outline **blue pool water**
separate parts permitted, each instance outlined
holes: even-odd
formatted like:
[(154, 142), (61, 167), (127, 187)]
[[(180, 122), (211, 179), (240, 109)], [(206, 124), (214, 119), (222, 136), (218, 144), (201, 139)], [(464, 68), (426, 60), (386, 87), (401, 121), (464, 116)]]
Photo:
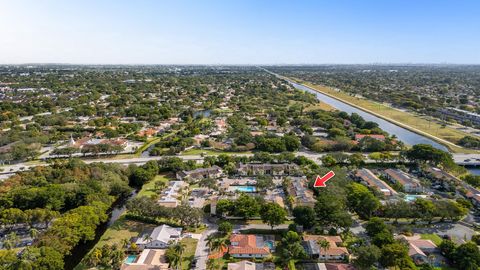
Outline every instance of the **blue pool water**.
[(254, 186), (230, 186), (236, 191), (245, 192), (249, 193), (256, 192), (256, 187)]
[(128, 264), (129, 263), (134, 263), (136, 261), (137, 257), (137, 255), (128, 255), (128, 257), (127, 257), (125, 262)]
[(273, 242), (269, 241), (265, 242), (265, 245), (268, 246), (269, 249), (272, 250), (274, 249), (274, 245)]
[(414, 201), (418, 198), (425, 198), (428, 196), (424, 195), (406, 195), (405, 197), (405, 201), (410, 202)]

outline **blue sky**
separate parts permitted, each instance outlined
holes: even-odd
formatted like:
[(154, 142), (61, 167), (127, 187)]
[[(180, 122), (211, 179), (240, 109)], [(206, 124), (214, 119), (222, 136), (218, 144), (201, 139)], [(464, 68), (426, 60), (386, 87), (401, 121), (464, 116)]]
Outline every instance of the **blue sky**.
[(209, 0), (131, 0), (67, 0), (0, 0), (0, 63), (73, 63), (96, 64), (314, 64), (337, 63), (460, 63), (480, 64), (480, 1), (474, 0), (333, 0), (329, 1)]

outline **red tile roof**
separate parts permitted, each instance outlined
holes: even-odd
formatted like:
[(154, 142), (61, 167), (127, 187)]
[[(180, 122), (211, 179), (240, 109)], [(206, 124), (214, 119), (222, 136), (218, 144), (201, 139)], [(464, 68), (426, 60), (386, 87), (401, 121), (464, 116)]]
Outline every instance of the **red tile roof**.
[(375, 139), (383, 141), (384, 139), (385, 141), (385, 136), (380, 134), (356, 134), (355, 136), (355, 140), (357, 141), (361, 141), (360, 140), (366, 137), (370, 137)]
[[(230, 238), (230, 242), (233, 244), (229, 246), (229, 253), (232, 254), (270, 254), (268, 247), (257, 247), (256, 242), (256, 236), (251, 234), (247, 235), (237, 234), (233, 234)], [(236, 243), (235, 245), (232, 243)]]

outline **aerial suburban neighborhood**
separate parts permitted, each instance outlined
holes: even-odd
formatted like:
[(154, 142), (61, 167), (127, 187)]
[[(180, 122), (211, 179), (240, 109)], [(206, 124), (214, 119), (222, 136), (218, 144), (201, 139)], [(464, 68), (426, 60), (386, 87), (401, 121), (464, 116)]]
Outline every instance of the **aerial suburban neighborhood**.
[(212, 1), (17, 0), (0, 2), (0, 270), (480, 270), (480, 27), (480, 1), (391, 0), (387, 1), (267, 1)]
[[(314, 88), (303, 89), (281, 75), (255, 67), (133, 67), (41, 66), (3, 66), (1, 81), (5, 95), (2, 105), (1, 212), (2, 226), (0, 244), (6, 265), (37, 256), (44, 256), (58, 265), (57, 269), (323, 269), (429, 269), (455, 267), (472, 263), (465, 259), (480, 242), (480, 179), (461, 164), (465, 156), (477, 161), (475, 149), (462, 152), (432, 137), (425, 136), (421, 144), (404, 143), (402, 133), (391, 134), (375, 121), (367, 121), (358, 113), (346, 113), (325, 103)], [(105, 79), (99, 85), (115, 83), (114, 89), (87, 91), (83, 95), (65, 90), (101, 71)], [(316, 187), (315, 182), (330, 171), (334, 172), (323, 187)], [(56, 78), (63, 84), (43, 86), (44, 76)], [(18, 85), (41, 85), (28, 88), (29, 96)], [(31, 104), (46, 104), (50, 105), (32, 110)]]

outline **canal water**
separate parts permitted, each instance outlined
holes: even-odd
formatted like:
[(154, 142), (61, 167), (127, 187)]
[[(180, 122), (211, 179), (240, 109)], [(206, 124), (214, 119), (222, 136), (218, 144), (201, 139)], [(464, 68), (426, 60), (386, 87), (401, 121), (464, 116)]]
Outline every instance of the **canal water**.
[(400, 140), (406, 144), (410, 145), (421, 144), (427, 144), (431, 145), (436, 148), (441, 150), (448, 151), (448, 148), (428, 138), (418, 134), (396, 125), (383, 119), (359, 109), (352, 106), (336, 99), (323, 94), (303, 85), (298, 84), (292, 81), (289, 81), (295, 88), (315, 94), (320, 101), (330, 105), (341, 111), (344, 111), (350, 114), (352, 113), (356, 113), (363, 117), (366, 121), (372, 121), (378, 123), (380, 128), (392, 135), (394, 134)]
[(73, 249), (71, 253), (73, 255), (66, 256), (64, 260), (65, 264), (64, 269), (68, 270), (72, 270), (80, 263), (82, 259), (97, 243), (105, 232), (126, 210), (126, 205), (127, 201), (136, 196), (137, 191), (133, 191), (128, 197), (118, 199), (112, 206), (111, 210), (109, 214), (109, 220), (106, 222), (97, 226), (94, 239), (84, 243), (80, 243)]

